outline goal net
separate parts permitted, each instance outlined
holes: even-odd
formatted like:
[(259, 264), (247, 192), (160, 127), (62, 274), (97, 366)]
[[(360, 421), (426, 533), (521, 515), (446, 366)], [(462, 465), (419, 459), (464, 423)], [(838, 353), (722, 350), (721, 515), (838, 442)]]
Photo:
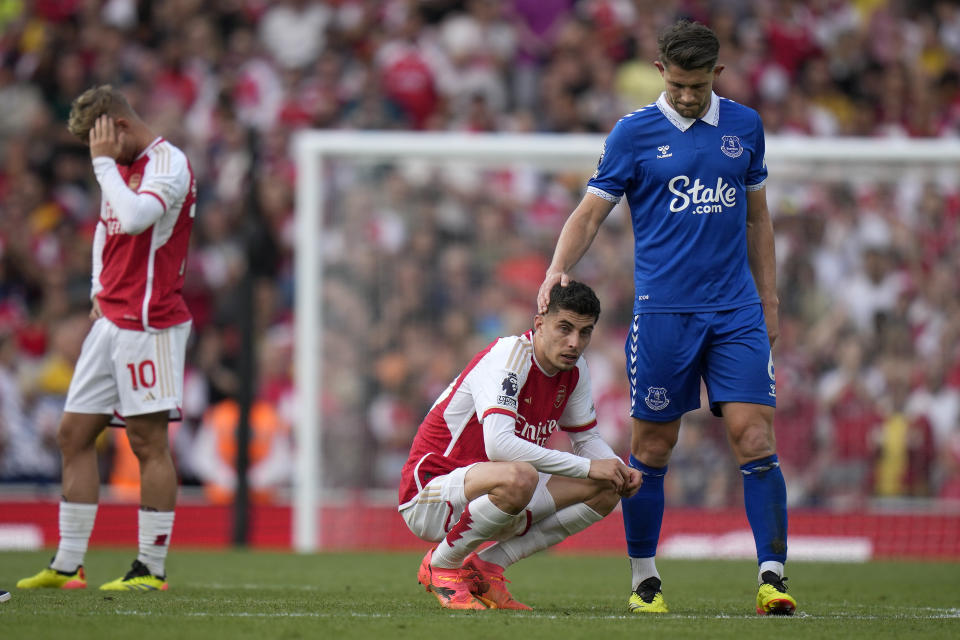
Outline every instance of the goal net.
[[(329, 520), (323, 505), (357, 503), (395, 505), (399, 473), (417, 426), (436, 397), (479, 349), (497, 336), (521, 332), (531, 327), (536, 295), (562, 224), (580, 199), (601, 151), (602, 137), (590, 135), (532, 135), (305, 131), (297, 135), (295, 362), (297, 401), (297, 451), (293, 497), (293, 547), (301, 552), (318, 549), (337, 536), (362, 535), (363, 522)], [(767, 138), (768, 200), (776, 231), (782, 336), (776, 350), (778, 393), (778, 446), (793, 506), (859, 509), (878, 504), (926, 504), (960, 488), (943, 453), (958, 436), (953, 426), (945, 426), (941, 400), (960, 382), (955, 335), (955, 237), (960, 209), (960, 146), (954, 141)], [(631, 317), (633, 236), (628, 213), (618, 205), (573, 274), (597, 290), (604, 312), (587, 356), (592, 372), (600, 429), (619, 454), (628, 454), (630, 428), (622, 346)], [(699, 508), (736, 507), (740, 483), (720, 426), (703, 410), (687, 415), (667, 481), (668, 503)]]

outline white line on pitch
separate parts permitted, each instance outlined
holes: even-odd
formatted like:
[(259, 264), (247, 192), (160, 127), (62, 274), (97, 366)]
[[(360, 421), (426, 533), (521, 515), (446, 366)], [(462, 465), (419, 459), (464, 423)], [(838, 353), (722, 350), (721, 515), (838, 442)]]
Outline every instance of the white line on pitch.
[[(415, 614), (393, 614), (306, 612), (236, 612), (215, 614), (203, 612), (174, 613), (130, 610), (115, 610), (116, 615), (141, 616), (235, 618), (342, 618), (346, 617), (361, 618), (408, 618)], [(855, 620), (923, 620), (960, 618), (960, 609), (944, 609), (926, 608), (929, 614), (919, 614), (897, 613), (889, 615), (831, 614), (823, 615), (800, 612), (793, 618), (798, 619), (825, 620), (832, 619)], [(518, 617), (527, 619), (602, 620), (636, 620), (636, 615), (581, 615), (529, 614), (525, 613)], [(758, 619), (757, 615), (729, 615), (725, 614), (711, 615), (665, 614), (663, 619)], [(451, 617), (460, 617), (462, 614), (451, 614)], [(419, 613), (414, 616), (419, 618)]]

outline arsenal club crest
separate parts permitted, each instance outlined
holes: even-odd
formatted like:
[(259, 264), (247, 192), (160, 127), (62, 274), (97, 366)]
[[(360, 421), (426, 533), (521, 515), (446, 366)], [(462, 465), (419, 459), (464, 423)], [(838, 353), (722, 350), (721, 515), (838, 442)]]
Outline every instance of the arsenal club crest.
[(554, 408), (560, 408), (563, 402), (566, 397), (567, 391), (565, 385), (560, 385), (557, 392), (554, 404)]

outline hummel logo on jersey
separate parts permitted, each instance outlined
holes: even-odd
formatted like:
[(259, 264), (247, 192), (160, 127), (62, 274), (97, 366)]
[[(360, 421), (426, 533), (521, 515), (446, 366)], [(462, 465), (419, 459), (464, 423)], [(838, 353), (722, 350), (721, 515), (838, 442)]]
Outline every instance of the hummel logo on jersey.
[(660, 159), (672, 157), (673, 153), (668, 153), (670, 146), (668, 145), (663, 145), (658, 147), (659, 156), (658, 154), (656, 159)]
[(691, 203), (697, 206), (690, 212), (695, 214), (714, 213), (722, 213), (725, 208), (735, 207), (736, 203), (736, 188), (726, 183), (723, 177), (717, 177), (716, 187), (708, 187), (697, 178), (693, 182), (692, 187), (690, 178), (685, 175), (679, 175), (671, 179), (668, 184), (669, 191), (677, 196), (670, 201), (670, 212), (681, 212), (687, 209)]

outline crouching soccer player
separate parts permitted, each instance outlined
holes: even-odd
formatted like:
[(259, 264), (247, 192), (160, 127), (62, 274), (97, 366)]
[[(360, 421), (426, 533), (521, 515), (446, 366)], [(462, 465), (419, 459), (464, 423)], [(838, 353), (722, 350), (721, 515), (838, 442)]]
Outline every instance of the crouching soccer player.
[[(399, 510), (412, 532), (421, 538), (438, 544), (427, 552), (418, 570), (418, 582), (437, 597), (442, 607), (454, 609), (531, 609), (514, 599), (506, 587), (503, 572), (509, 565), (551, 546), (597, 522), (612, 511), (621, 497), (633, 496), (642, 481), (640, 472), (625, 465), (598, 433), (588, 370), (582, 354), (589, 343), (601, 307), (592, 289), (581, 283), (571, 281), (567, 287), (554, 286), (545, 313), (534, 317), (534, 329), (519, 336), (499, 338), (478, 354), (436, 401), (418, 431), (402, 473)], [(547, 438), (559, 427), (571, 436), (574, 454), (543, 447)], [(477, 553), (478, 547), (491, 540), (496, 542)]]

